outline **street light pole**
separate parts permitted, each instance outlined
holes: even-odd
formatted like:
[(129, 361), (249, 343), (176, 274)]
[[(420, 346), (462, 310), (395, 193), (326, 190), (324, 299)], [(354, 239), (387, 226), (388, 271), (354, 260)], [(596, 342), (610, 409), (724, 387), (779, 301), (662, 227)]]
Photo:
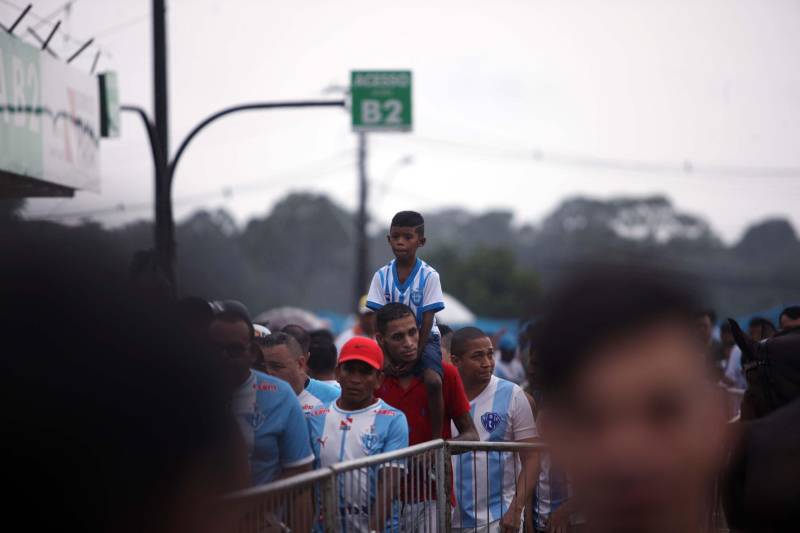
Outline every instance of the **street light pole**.
[[(345, 107), (345, 100), (311, 100), (307, 101), (262, 102), (237, 105), (226, 108), (212, 114), (196, 125), (182, 141), (171, 161), (164, 154), (165, 147), (161, 140), (157, 125), (150, 120), (145, 110), (138, 106), (124, 105), (120, 107), (122, 111), (134, 113), (140, 117), (147, 131), (154, 162), (156, 178), (155, 234), (156, 238), (156, 250), (160, 265), (173, 287), (173, 295), (175, 286), (174, 225), (172, 217), (171, 187), (178, 163), (191, 141), (206, 127), (222, 117), (239, 112), (256, 110), (317, 107)], [(166, 207), (158, 202), (167, 202)]]
[(356, 222), (356, 261), (354, 291), (354, 303), (355, 311), (358, 312), (358, 303), (368, 286), (369, 281), (367, 277), (368, 259), (367, 214), (368, 186), (367, 169), (367, 136), (365, 132), (358, 132), (358, 166), (359, 200)]
[(154, 87), (154, 114), (155, 142), (157, 146), (153, 150), (155, 170), (155, 250), (160, 267), (169, 281), (172, 294), (176, 293), (176, 277), (174, 272), (175, 254), (174, 222), (172, 209), (171, 182), (168, 170), (169, 147), (167, 57), (166, 16), (165, 0), (152, 0)]

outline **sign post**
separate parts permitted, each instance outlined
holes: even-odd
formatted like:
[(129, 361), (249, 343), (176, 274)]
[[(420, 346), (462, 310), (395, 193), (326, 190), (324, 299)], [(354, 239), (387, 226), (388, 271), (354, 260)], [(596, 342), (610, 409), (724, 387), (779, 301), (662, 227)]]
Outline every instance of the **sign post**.
[(412, 74), (410, 70), (390, 71), (352, 71), (350, 87), (351, 101), (351, 121), (353, 130), (358, 136), (359, 205), (356, 220), (356, 268), (353, 298), (354, 310), (358, 310), (358, 302), (368, 286), (369, 280), (367, 268), (368, 259), (367, 216), (368, 183), (367, 174), (367, 132), (408, 132), (412, 130)]
[(412, 131), (412, 74), (410, 70), (402, 71), (351, 71), (351, 114), (353, 130), (357, 132), (380, 131)]

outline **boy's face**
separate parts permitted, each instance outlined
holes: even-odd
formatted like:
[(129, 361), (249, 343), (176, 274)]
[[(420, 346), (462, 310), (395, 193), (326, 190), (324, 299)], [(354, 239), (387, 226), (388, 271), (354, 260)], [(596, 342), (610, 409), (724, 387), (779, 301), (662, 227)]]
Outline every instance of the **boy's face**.
[(383, 377), (382, 373), (363, 361), (351, 360), (338, 365), (336, 369), (336, 377), (341, 387), (341, 397), (350, 404), (360, 404), (371, 403), (375, 393), (381, 385), (383, 381)]
[(610, 532), (689, 531), (704, 511), (704, 502), (724, 459), (723, 445), (727, 431), (723, 399), (706, 375), (704, 351), (690, 325), (666, 322), (647, 327), (611, 342), (598, 350), (568, 386), (567, 396), (544, 408), (541, 419), (542, 435), (553, 444), (554, 461), (564, 466), (573, 477), (575, 491), (585, 504), (587, 518), (597, 530)]
[(392, 249), (393, 253), (397, 259), (407, 259), (415, 257), (417, 249), (425, 244), (426, 240), (424, 236), (420, 236), (417, 228), (413, 227), (397, 226), (392, 226), (387, 237), (388, 242)]
[(451, 361), (457, 368), (464, 382), (473, 385), (487, 385), (491, 379), (495, 366), (493, 345), (489, 337), (480, 337), (482, 338), (473, 339), (465, 343), (463, 353), (451, 355)]

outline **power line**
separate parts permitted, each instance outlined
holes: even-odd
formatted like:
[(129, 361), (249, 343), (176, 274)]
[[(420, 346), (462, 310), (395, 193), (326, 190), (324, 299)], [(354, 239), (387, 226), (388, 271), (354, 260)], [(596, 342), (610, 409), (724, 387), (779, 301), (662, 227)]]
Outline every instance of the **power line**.
[[(75, 3), (74, 2), (68, 2), (60, 7), (54, 12), (47, 16), (43, 16), (30, 9), (29, 16), (36, 21), (35, 28), (47, 24), (51, 29), (55, 24), (50, 19), (56, 14), (63, 10), (69, 5)], [(60, 34), (67, 43), (82, 45), (89, 39), (73, 37), (70, 33), (62, 31)], [(0, 3), (21, 12), (25, 7), (9, 0), (0, 0)], [(97, 45), (102, 54), (110, 58), (112, 57), (111, 53), (104, 47)]]
[(785, 166), (714, 164), (695, 162), (688, 158), (678, 162), (650, 161), (602, 157), (585, 154), (545, 150), (538, 148), (529, 149), (493, 146), (482, 144), (411, 135), (411, 136), (381, 138), (381, 143), (386, 139), (393, 140), (410, 141), (458, 151), (472, 156), (514, 159), (553, 165), (587, 168), (594, 170), (612, 170), (628, 172), (670, 175), (678, 174), (714, 177), (787, 178), (800, 178), (800, 166)]
[[(354, 149), (347, 149), (331, 156), (319, 160), (303, 168), (281, 173), (259, 180), (188, 195), (175, 199), (172, 205), (179, 206), (188, 205), (209, 200), (220, 197), (230, 198), (237, 194), (249, 194), (283, 185), (301, 182), (307, 184), (329, 178), (344, 170), (352, 168), (354, 161), (349, 161), (323, 169), (309, 179), (298, 179), (321, 166), (326, 166), (346, 156), (353, 157)], [(46, 214), (31, 215), (27, 220), (63, 220), (75, 218), (91, 218), (102, 216), (143, 211), (152, 209), (154, 204), (150, 202), (128, 203), (120, 202), (116, 204), (96, 209), (54, 214), (52, 210)]]
[(151, 17), (151, 11), (144, 14), (134, 17), (122, 22), (95, 32), (95, 37), (99, 38), (108, 36), (120, 32), (147, 20)]

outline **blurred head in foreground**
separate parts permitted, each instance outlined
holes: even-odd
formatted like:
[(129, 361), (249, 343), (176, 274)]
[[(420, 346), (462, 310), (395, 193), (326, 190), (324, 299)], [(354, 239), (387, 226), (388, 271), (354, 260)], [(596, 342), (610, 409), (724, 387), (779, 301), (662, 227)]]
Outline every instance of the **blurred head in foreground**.
[(710, 489), (722, 465), (726, 423), (723, 399), (710, 380), (702, 341), (696, 333), (697, 306), (692, 292), (671, 282), (666, 274), (658, 271), (597, 268), (571, 278), (552, 294), (539, 325), (535, 348), (545, 404), (539, 423), (544, 437), (551, 442), (558, 462), (565, 465), (573, 477), (575, 492), (591, 531), (616, 532), (697, 531), (707, 517)]
[(217, 363), (183, 327), (169, 301), (156, 306), (144, 304), (108, 271), (95, 268), (94, 258), (73, 258), (49, 250), (42, 252), (29, 245), (5, 257), (0, 266), (0, 315), (3, 325), (2, 402), (4, 437), (3, 480), (12, 487), (6, 520), (24, 524), (27, 529), (96, 532), (194, 532), (213, 533), (231, 528), (224, 513), (216, 505), (221, 494), (247, 481), (247, 465), (238, 433), (228, 410), (228, 392)]

